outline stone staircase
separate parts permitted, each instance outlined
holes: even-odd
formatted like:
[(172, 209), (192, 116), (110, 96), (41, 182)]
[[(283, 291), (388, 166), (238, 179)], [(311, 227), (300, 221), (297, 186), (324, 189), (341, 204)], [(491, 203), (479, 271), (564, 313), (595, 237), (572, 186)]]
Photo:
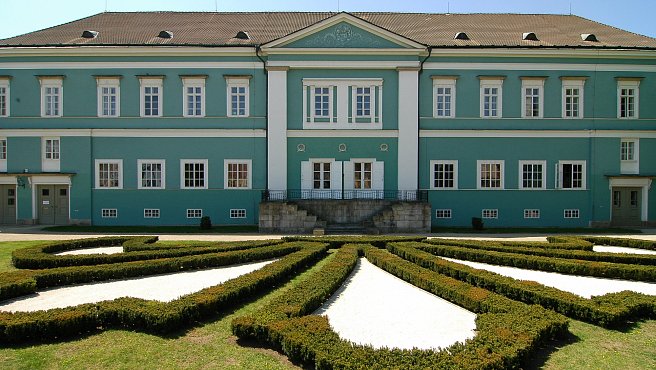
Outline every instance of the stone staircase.
[(260, 204), (259, 221), (259, 228), (260, 232), (289, 233), (312, 233), (315, 228), (326, 228), (326, 222), (317, 218), (317, 216), (310, 214), (307, 210), (299, 208), (297, 204), (285, 202), (264, 202)]

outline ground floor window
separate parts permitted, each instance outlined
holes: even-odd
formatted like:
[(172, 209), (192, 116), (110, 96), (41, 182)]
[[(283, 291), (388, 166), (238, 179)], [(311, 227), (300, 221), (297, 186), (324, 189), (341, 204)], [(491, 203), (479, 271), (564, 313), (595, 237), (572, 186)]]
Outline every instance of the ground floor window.
[(452, 210), (450, 209), (436, 209), (436, 218), (441, 219), (448, 219), (452, 218)]
[(560, 189), (585, 189), (585, 161), (561, 161), (558, 165), (559, 182), (558, 183)]
[(203, 214), (203, 210), (201, 209), (188, 209), (186, 210), (187, 218), (202, 218)]
[(230, 209), (230, 218), (233, 219), (241, 219), (246, 218), (246, 209)]
[(524, 218), (527, 219), (539, 219), (540, 217), (540, 210), (538, 209), (524, 209)]
[(487, 219), (497, 219), (498, 217), (498, 209), (483, 209), (482, 212), (482, 218)]
[(144, 218), (160, 218), (160, 209), (144, 209)]
[(122, 160), (96, 160), (96, 188), (119, 189), (123, 188), (122, 169)]
[(372, 162), (354, 162), (354, 189), (372, 189)]
[(569, 219), (575, 218), (579, 218), (580, 217), (580, 213), (579, 209), (565, 209), (564, 212), (564, 218)]
[(312, 166), (313, 172), (313, 189), (331, 189), (331, 162), (313, 162)]
[(117, 209), (101, 209), (101, 217), (104, 218), (117, 218)]
[(504, 161), (478, 161), (478, 185), (479, 189), (503, 189), (504, 185), (503, 183), (504, 171)]

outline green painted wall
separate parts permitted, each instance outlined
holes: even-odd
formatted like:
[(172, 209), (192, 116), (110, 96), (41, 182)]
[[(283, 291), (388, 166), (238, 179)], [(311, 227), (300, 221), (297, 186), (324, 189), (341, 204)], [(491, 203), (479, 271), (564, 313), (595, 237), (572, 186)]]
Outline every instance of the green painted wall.
[(393, 42), (373, 34), (356, 26), (346, 22), (341, 22), (288, 44), (283, 47), (300, 48), (402, 48), (399, 44)]

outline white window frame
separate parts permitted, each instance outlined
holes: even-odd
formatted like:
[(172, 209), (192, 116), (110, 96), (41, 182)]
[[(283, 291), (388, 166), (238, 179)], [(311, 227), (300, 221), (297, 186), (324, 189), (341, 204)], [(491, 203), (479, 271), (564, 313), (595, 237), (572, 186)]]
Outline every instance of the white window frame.
[[(458, 190), (458, 160), (431, 160), (430, 163), (430, 189), (437, 190)], [(439, 187), (435, 186), (435, 166), (440, 164), (445, 165), (453, 165), (453, 187)]]
[(482, 209), (481, 214), (481, 218), (484, 219), (498, 219), (498, 213), (499, 215), (498, 209)]
[[(584, 91), (586, 79), (585, 77), (561, 77), (562, 85), (562, 106), (561, 117), (564, 119), (583, 119), (584, 117), (585, 95)], [(567, 116), (567, 89), (578, 89), (579, 92), (578, 97), (578, 116)]]
[[(183, 113), (183, 117), (190, 118), (196, 118), (205, 117), (206, 113), (205, 82), (205, 77), (182, 77), (183, 87), (183, 97), (182, 101)], [(191, 94), (186, 90), (189, 88), (200, 88), (200, 113), (196, 115), (196, 109), (197, 108), (193, 107), (191, 115), (188, 109), (188, 97), (191, 95), (196, 96), (196, 92)]]
[[(101, 218), (118, 218), (118, 212), (116, 208), (102, 208), (101, 211)], [(112, 214), (113, 212), (113, 216)]]
[[(250, 82), (250, 76), (238, 76), (233, 77), (229, 76), (226, 76), (227, 94), (227, 117), (250, 117), (250, 90), (249, 86)], [(239, 107), (237, 110), (237, 114), (233, 114), (232, 109), (232, 95), (233, 95), (231, 91), (233, 87), (245, 87), (245, 113), (242, 115), (239, 114)]]
[(435, 218), (438, 219), (451, 219), (452, 217), (452, 209), (436, 209), (435, 212)]
[[(547, 177), (547, 162), (544, 160), (520, 160), (518, 163), (518, 188), (525, 190), (542, 190), (546, 189)], [(524, 187), (524, 175), (523, 166), (526, 165), (542, 165), (542, 180), (541, 178), (542, 186), (540, 187)]]
[[(580, 209), (564, 209), (563, 216), (563, 218), (568, 219), (576, 219), (580, 218)], [(569, 212), (569, 217), (568, 215)]]
[[(498, 119), (503, 117), (503, 84), (505, 77), (479, 77), (480, 81), (480, 117), (487, 119)], [(498, 88), (497, 101), (497, 115), (493, 115), (485, 116), (485, 96), (484, 92), (486, 88)]]
[[(355, 119), (364, 119), (368, 118), (370, 119), (375, 116), (376, 108), (376, 86), (362, 85), (351, 85), (352, 95), (352, 112)], [(363, 96), (363, 109), (362, 107), (363, 114), (358, 114), (357, 101), (358, 96)], [(369, 114), (364, 114), (365, 109), (364, 106), (364, 97), (369, 95)], [(363, 89), (363, 93), (358, 95), (357, 89)], [(369, 89), (369, 93), (367, 94), (364, 93), (364, 89)]]
[[(162, 159), (137, 159), (137, 189), (144, 189), (151, 190), (166, 189), (166, 161)], [(157, 164), (161, 165), (161, 186), (157, 187), (153, 187), (143, 186), (143, 176), (142, 165), (146, 164)]]
[[(617, 119), (623, 119), (630, 120), (639, 118), (639, 88), (641, 80), (638, 78), (617, 78)], [(622, 117), (621, 106), (623, 97), (621, 93), (623, 89), (634, 89), (634, 93), (633, 97), (634, 105), (633, 115)]]
[[(96, 159), (94, 162), (95, 170), (94, 168), (95, 176), (95, 189), (110, 190), (118, 190), (123, 189), (123, 159)], [(99, 166), (102, 164), (118, 164), (118, 187), (100, 187), (100, 171)]]
[[(587, 164), (585, 160), (560, 160), (556, 165), (556, 174), (557, 172), (556, 181), (556, 188), (562, 190), (570, 190), (574, 191), (587, 190)], [(577, 165), (581, 165), (582, 170), (581, 177), (582, 175), (581, 183), (582, 187), (577, 187), (563, 188), (563, 165), (570, 165), (568, 164)]]
[(6, 137), (0, 137), (0, 172), (7, 172), (7, 164), (8, 148), (7, 146), (8, 142)]
[(0, 102), (0, 117), (9, 117), (11, 113), (10, 112), (10, 78), (6, 77), (0, 77), (0, 89), (4, 89), (4, 93), (0, 95), (4, 100)]
[(154, 209), (146, 208), (142, 211), (144, 211), (143, 218), (148, 219), (159, 219), (161, 214), (160, 209)]
[[(438, 119), (449, 118), (456, 118), (456, 87), (457, 77), (443, 76), (433, 76), (433, 117)], [(439, 95), (437, 90), (441, 88), (450, 88), (450, 94), (447, 95), (451, 98), (450, 99), (449, 115), (439, 115), (440, 111), (438, 105), (437, 99)], [(445, 93), (444, 96), (447, 96)]]
[[(41, 117), (48, 118), (53, 118), (62, 117), (63, 115), (64, 104), (63, 103), (63, 76), (40, 76), (39, 79), (41, 87)], [(46, 93), (48, 88), (58, 88), (58, 93), (53, 95), (57, 97), (58, 106), (58, 110), (54, 113), (46, 114), (50, 111), (47, 108), (47, 95)]]
[[(186, 209), (186, 218), (189, 219), (199, 219), (203, 217), (203, 209)], [(198, 214), (198, 211), (200, 211), (200, 214)]]
[(540, 209), (523, 209), (524, 219), (539, 219), (541, 218), (541, 214)]
[[(622, 138), (620, 142), (620, 172), (623, 174), (639, 174), (639, 155), (640, 151), (638, 138)], [(624, 144), (627, 144), (627, 146), (632, 146), (632, 155), (633, 155), (631, 159), (624, 159)]]
[[(61, 141), (60, 137), (42, 137), (41, 144), (42, 172), (60, 172), (61, 154)], [(57, 151), (51, 150), (49, 153), (47, 150), (48, 142), (51, 142), (51, 148), (54, 148), (52, 143), (56, 143)], [(57, 158), (53, 158), (55, 153)], [(51, 158), (47, 158), (50, 153)]]
[[(544, 77), (522, 77), (522, 95), (521, 106), (522, 118), (531, 119), (540, 119), (544, 117), (544, 85), (546, 78)], [(538, 115), (533, 115), (532, 109), (529, 115), (526, 105), (526, 100), (528, 97), (526, 89), (530, 89), (532, 90), (537, 89), (538, 93), (537, 97), (538, 101)]]
[[(505, 174), (505, 160), (477, 160), (477, 190), (501, 190), (505, 189), (505, 180), (504, 182)], [(483, 187), (481, 183), (482, 177), (481, 169), (483, 165), (488, 165), (491, 164), (500, 164), (500, 187)]]
[[(245, 190), (252, 189), (252, 159), (224, 159), (224, 189)], [(237, 187), (229, 186), (229, 170), (228, 172), (229, 165), (233, 164), (237, 165), (242, 164), (247, 164), (247, 178), (248, 186), (244, 187)]]
[[(96, 79), (97, 83), (97, 95), (98, 99), (97, 114), (98, 117), (120, 117), (120, 77), (99, 77)], [(104, 104), (103, 99), (105, 95), (102, 90), (105, 88), (115, 88), (116, 105), (116, 109), (114, 114), (105, 114), (104, 109)], [(112, 96), (111, 94), (107, 94), (107, 96)]]
[[(208, 159), (180, 159), (180, 189), (208, 189), (209, 178), (208, 175)], [(198, 163), (204, 163), (204, 186), (200, 187), (191, 187), (185, 186), (185, 164), (195, 164)]]
[(247, 214), (246, 209), (230, 209), (229, 213), (229, 217), (232, 219), (243, 219), (247, 218)]
[[(147, 118), (158, 117), (162, 117), (163, 115), (164, 102), (163, 101), (164, 96), (163, 92), (163, 82), (164, 76), (156, 77), (151, 76), (147, 77), (139, 77), (140, 87), (140, 117)], [(145, 115), (145, 89), (149, 87), (158, 87), (158, 94), (157, 92), (158, 99), (158, 110), (156, 115)]]
[[(318, 119), (328, 119), (331, 124), (334, 118), (334, 95), (335, 85), (327, 85), (319, 85), (311, 86), (310, 95), (311, 103), (310, 105), (311, 109), (310, 116), (312, 121), (314, 122)], [(328, 89), (328, 109), (327, 107), (328, 114), (327, 116), (321, 115), (316, 115), (316, 89)], [(319, 110), (323, 111), (323, 107)]]

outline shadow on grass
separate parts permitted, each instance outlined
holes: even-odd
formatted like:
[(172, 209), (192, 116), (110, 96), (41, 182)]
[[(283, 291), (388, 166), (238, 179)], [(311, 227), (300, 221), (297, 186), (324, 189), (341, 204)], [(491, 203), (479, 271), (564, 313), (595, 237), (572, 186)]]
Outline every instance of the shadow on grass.
[(550, 356), (555, 352), (567, 346), (580, 342), (580, 338), (573, 334), (568, 330), (566, 334), (558, 338), (546, 341), (534, 351), (531, 355), (525, 362), (523, 368), (527, 370), (539, 369), (543, 368)]

